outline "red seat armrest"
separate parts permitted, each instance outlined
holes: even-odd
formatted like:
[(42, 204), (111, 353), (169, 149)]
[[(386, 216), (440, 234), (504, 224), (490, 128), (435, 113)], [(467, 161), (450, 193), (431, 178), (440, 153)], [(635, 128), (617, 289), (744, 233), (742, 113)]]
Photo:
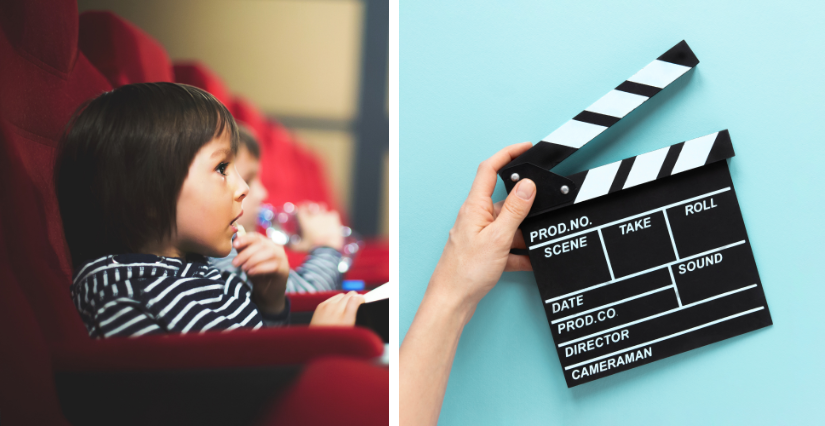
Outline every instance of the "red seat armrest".
[(209, 332), (201, 334), (142, 336), (138, 338), (114, 338), (61, 345), (52, 349), (53, 366), (55, 371), (131, 371), (258, 367), (301, 364), (321, 356), (335, 355), (365, 359), (374, 359), (383, 353), (383, 343), (377, 335), (367, 329), (338, 327), (287, 327), (253, 330), (234, 330), (230, 332)]

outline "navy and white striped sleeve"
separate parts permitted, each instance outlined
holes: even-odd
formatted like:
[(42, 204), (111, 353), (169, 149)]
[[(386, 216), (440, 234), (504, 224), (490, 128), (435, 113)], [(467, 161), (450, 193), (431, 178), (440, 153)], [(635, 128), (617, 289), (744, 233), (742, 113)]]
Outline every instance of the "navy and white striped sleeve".
[(295, 269), (290, 271), (287, 287), (287, 293), (298, 293), (313, 292), (337, 290), (341, 288), (343, 275), (337, 268), (342, 257), (340, 252), (332, 248), (326, 247), (319, 247), (312, 250), (306, 258), (303, 264)]
[(146, 304), (155, 315), (172, 331), (183, 333), (213, 330), (230, 330), (240, 327), (260, 328), (263, 324), (257, 308), (251, 300), (251, 286), (232, 273), (224, 275), (213, 269), (204, 277), (190, 277), (186, 278), (172, 277), (164, 278), (146, 287), (145, 291)]
[(165, 332), (160, 323), (138, 301), (128, 297), (120, 297), (106, 302), (97, 310), (94, 316), (96, 324), (92, 337), (103, 338), (118, 336), (127, 336), (134, 337), (146, 334), (156, 334)]

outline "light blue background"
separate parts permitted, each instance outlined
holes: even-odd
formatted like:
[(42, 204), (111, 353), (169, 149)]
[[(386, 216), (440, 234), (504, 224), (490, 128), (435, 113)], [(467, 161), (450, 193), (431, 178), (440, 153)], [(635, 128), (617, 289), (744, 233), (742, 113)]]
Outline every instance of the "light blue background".
[[(413, 318), (457, 212), (468, 191), (478, 163), (509, 143), (539, 140), (684, 38), (701, 61), (697, 69), (596, 139), (557, 170), (565, 175), (728, 128), (737, 154), (729, 164), (774, 322), (773, 326), (570, 389), (566, 387), (532, 273), (506, 274), (479, 306), (460, 341), (441, 415), (441, 425), (546, 424), (587, 425), (612, 424), (822, 424), (825, 338), (823, 323), (825, 304), (822, 209), (825, 100), (825, 9), (822, 2), (677, 1), (570, 2), (524, 1), (478, 2), (402, 1), (400, 12), (400, 332), (402, 340)], [(499, 181), (494, 201), (506, 195)]]

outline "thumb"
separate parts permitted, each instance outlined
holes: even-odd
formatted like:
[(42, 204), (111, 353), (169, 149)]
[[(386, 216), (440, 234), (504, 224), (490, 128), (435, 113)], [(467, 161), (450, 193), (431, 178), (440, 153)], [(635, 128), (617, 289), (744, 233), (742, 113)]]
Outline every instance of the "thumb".
[(516, 231), (529, 212), (535, 198), (536, 190), (535, 183), (529, 179), (522, 179), (510, 193), (506, 199), (494, 224), (503, 235), (514, 235)]

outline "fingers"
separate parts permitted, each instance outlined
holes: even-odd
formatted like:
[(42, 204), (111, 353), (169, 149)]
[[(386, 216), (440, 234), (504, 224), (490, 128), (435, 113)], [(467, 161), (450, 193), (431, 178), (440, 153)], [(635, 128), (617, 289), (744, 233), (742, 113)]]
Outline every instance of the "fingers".
[(346, 325), (354, 325), (356, 320), (357, 311), (361, 304), (365, 303), (365, 297), (355, 292), (351, 292), (347, 294), (348, 298), (346, 301), (345, 309), (343, 315), (343, 320)]
[(491, 226), (495, 227), (497, 231), (502, 235), (514, 235), (519, 226), (526, 217), (529, 212), (535, 198), (536, 190), (535, 184), (529, 179), (521, 179), (516, 185), (505, 200), (500, 212)]
[[(248, 263), (245, 270), (248, 275), (252, 276), (277, 273), (279, 272), (283, 273), (283, 262), (276, 260), (267, 260), (257, 263)], [(286, 269), (286, 273), (288, 274), (288, 269)]]
[(264, 236), (257, 234), (248, 234), (242, 237), (236, 237), (234, 244), (239, 253), (232, 262), (233, 266), (240, 267), (246, 271), (250, 271), (258, 264), (270, 260), (281, 262), (288, 262), (283, 247), (279, 246)]
[(318, 309), (322, 306), (330, 305), (335, 303), (339, 300), (344, 298), (345, 294), (341, 293), (334, 296), (333, 296), (322, 302), (318, 305)]
[(532, 146), (532, 142), (525, 142), (508, 146), (480, 164), (469, 195), (468, 199), (475, 199), (490, 198), (494, 190), (496, 183), (497, 173), (501, 168), (526, 151)]
[[(279, 260), (277, 256), (271, 251), (264, 248), (256, 251), (244, 262), (239, 265), (243, 271), (251, 271), (251, 269), (260, 264), (267, 261), (275, 261)], [(252, 251), (251, 247), (248, 251)]]
[(532, 271), (532, 266), (528, 256), (509, 254), (507, 260), (505, 267), (505, 272), (524, 271)]
[(334, 296), (319, 304), (315, 311), (311, 320), (310, 325), (315, 326), (354, 326), (358, 308), (364, 301), (364, 297), (356, 292), (352, 291), (346, 294), (339, 294)]
[(239, 251), (250, 244), (255, 241), (254, 234), (250, 233), (242, 236), (236, 234), (236, 235), (232, 243), (234, 248), (235, 248)]
[(243, 236), (237, 236), (233, 242), (233, 245), (238, 252), (238, 254), (232, 262), (233, 266), (238, 267), (245, 263), (255, 252), (255, 250), (248, 250), (255, 240), (251, 233)]

